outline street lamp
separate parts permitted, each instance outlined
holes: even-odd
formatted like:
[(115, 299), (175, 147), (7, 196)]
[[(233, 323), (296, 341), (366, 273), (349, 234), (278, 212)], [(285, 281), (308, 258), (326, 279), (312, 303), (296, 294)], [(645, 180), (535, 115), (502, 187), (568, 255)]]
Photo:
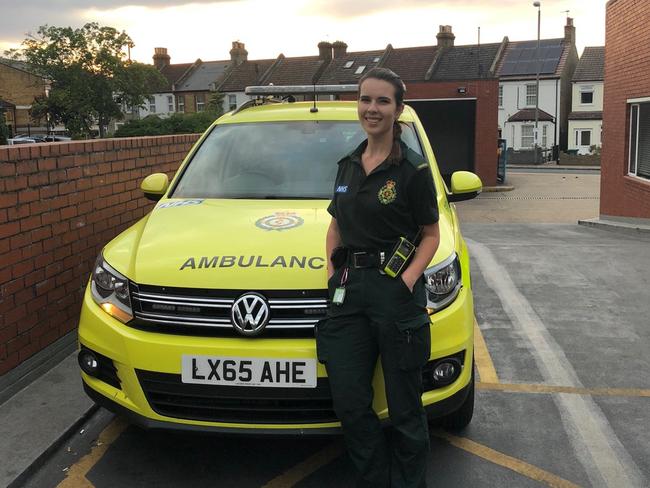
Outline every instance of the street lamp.
[(541, 13), (541, 4), (539, 1), (535, 1), (532, 5), (538, 9), (537, 41), (536, 56), (537, 60), (536, 81), (536, 95), (535, 118), (535, 130), (534, 139), (535, 143), (534, 147), (535, 153), (535, 163), (538, 164), (538, 146), (539, 132), (538, 128), (539, 116), (539, 88), (540, 64), (540, 58), (539, 54), (540, 46), (540, 35)]

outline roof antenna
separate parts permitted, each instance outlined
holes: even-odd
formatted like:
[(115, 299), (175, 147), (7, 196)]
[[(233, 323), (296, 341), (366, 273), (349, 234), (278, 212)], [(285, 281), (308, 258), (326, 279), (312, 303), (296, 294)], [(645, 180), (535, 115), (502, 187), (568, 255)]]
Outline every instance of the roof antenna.
[(561, 11), (561, 13), (565, 13), (568, 20), (568, 15), (570, 11), (571, 10), (563, 10), (565, 11)]
[(318, 111), (318, 109), (316, 105), (317, 96), (316, 93), (316, 85), (314, 82), (313, 89), (313, 99), (314, 97), (313, 103), (313, 107), (310, 108), (310, 113), (317, 113)]

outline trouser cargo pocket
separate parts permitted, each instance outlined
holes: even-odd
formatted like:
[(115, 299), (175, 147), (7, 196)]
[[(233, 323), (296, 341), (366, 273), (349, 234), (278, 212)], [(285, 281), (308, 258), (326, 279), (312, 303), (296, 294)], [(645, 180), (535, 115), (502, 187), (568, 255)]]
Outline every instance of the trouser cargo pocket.
[(422, 368), (427, 362), (429, 358), (431, 349), (431, 340), (429, 322), (420, 317), (409, 319), (400, 319), (395, 322), (397, 330), (396, 348), (398, 353), (400, 370), (408, 370)]

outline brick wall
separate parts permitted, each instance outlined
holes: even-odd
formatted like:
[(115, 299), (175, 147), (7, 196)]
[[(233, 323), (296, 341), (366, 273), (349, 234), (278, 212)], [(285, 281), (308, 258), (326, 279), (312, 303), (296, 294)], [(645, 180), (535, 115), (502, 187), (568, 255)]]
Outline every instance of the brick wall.
[(151, 173), (164, 172), (172, 176), (198, 135), (169, 136), (0, 147), (0, 376), (78, 326), (81, 297), (94, 261), (102, 246), (149, 211), (153, 203), (143, 197), (139, 187), (141, 180)]
[(632, 98), (650, 97), (650, 47), (648, 43), (650, 36), (650, 11), (645, 3), (634, 0), (615, 0), (607, 3), (604, 97), (600, 214), (604, 216), (619, 216), (639, 218), (650, 218), (650, 181), (628, 176), (629, 116), (629, 107), (626, 101)]

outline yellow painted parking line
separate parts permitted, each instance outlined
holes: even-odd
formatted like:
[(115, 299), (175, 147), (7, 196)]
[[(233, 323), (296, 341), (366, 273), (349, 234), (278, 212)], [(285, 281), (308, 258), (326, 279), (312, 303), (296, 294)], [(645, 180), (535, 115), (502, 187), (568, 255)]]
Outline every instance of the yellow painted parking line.
[(519, 459), (512, 457), (469, 439), (455, 436), (443, 431), (438, 431), (433, 433), (437, 437), (444, 439), (454, 446), (484, 459), (494, 464), (499, 465), (533, 480), (547, 484), (548, 486), (560, 488), (579, 488), (579, 486), (554, 474)]
[(313, 473), (322, 467), (330, 463), (345, 452), (341, 443), (333, 443), (288, 470), (281, 475), (273, 479), (264, 485), (263, 488), (287, 488), (293, 486)]
[(474, 356), (480, 379), (482, 382), (493, 383), (500, 383), (491, 357), (482, 333), (475, 318), (474, 320)]
[(96, 445), (92, 447), (91, 452), (81, 458), (78, 462), (71, 466), (67, 472), (67, 477), (57, 485), (57, 488), (93, 488), (94, 486), (85, 476), (102, 457), (108, 448), (120, 435), (124, 431), (128, 424), (125, 420), (116, 417), (99, 435)]
[(603, 396), (642, 397), (646, 397), (650, 398), (650, 389), (618, 388), (583, 388), (563, 386), (558, 386), (538, 384), (514, 384), (496, 383), (481, 381), (476, 384), (477, 389), (486, 390), (532, 393), (565, 393), (582, 395)]

